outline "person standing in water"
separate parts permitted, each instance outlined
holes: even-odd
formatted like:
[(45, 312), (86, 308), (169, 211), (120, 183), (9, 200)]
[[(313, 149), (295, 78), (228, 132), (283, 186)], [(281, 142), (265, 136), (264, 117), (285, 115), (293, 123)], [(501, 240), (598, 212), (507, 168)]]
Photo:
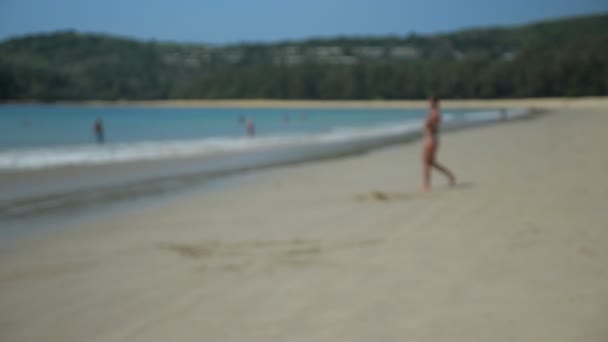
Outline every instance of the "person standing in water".
[(430, 99), (430, 110), (425, 121), (424, 126), (423, 164), (423, 182), (422, 191), (429, 191), (431, 184), (431, 168), (433, 167), (440, 171), (448, 178), (450, 186), (455, 185), (455, 177), (451, 171), (437, 162), (436, 157), (439, 144), (439, 128), (441, 121), (441, 113), (439, 107), (439, 101), (437, 97), (433, 96)]
[(97, 119), (93, 127), (93, 130), (96, 137), (98, 143), (104, 143), (104, 128), (103, 123), (101, 119)]
[(255, 135), (255, 124), (253, 120), (252, 119), (248, 119), (246, 123), (246, 128), (248, 136), (253, 138)]

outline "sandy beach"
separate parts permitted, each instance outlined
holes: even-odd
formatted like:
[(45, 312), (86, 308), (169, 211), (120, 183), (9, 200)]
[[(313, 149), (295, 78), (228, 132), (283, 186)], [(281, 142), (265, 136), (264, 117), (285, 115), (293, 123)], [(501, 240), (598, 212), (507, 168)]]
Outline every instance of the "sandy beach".
[[(439, 174), (434, 174), (432, 192), (420, 193), (420, 142), (395, 146), (363, 155), (284, 168), (267, 177), (203, 196), (179, 199), (165, 205), (96, 220), (40, 237), (30, 237), (0, 250), (0, 341), (101, 341), (576, 341), (608, 341), (608, 210), (607, 100), (582, 98), (575, 106), (566, 100), (538, 100), (535, 106), (560, 109), (531, 119), (443, 134), (439, 159), (455, 171), (460, 184), (449, 189)], [(509, 100), (490, 105), (508, 107)], [(529, 103), (512, 101), (522, 108)]]
[[(295, 109), (318, 108), (369, 108), (388, 109), (392, 108), (411, 109), (427, 108), (428, 100), (297, 100), (239, 99), (196, 100), (176, 99), (174, 100), (126, 100), (108, 101), (94, 100), (83, 102), (60, 101), (55, 103), (59, 105), (116, 106), (165, 107), (188, 108), (284, 108)], [(484, 108), (532, 108), (555, 109), (565, 108), (578, 109), (604, 109), (608, 107), (608, 97), (550, 98), (497, 99), (447, 99), (442, 101), (443, 108), (463, 108), (467, 109)]]

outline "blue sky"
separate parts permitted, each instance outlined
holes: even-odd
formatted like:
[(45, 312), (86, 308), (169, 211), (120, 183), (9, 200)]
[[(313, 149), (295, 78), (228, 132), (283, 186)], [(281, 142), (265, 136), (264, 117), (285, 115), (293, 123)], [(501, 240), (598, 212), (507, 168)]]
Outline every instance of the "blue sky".
[(70, 29), (86, 32), (98, 32), (145, 39), (186, 42), (229, 43), (244, 41), (272, 41), (313, 37), (328, 37), (340, 35), (370, 35), (444, 32), (463, 28), (494, 25), (512, 25), (556, 17), (597, 13), (608, 13), (608, 0), (362, 0), (128, 0), (0, 0), (0, 39), (31, 33)]

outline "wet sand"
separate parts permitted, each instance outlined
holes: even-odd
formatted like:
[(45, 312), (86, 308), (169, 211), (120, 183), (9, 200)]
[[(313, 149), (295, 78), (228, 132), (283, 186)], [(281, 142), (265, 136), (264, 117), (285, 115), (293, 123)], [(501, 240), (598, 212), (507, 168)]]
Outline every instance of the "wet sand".
[(21, 241), (0, 250), (0, 341), (270, 341), (607, 341), (608, 277), (607, 180), (608, 110), (604, 109), (564, 109), (533, 119), (444, 134), (439, 158), (459, 176), (459, 186), (449, 189), (439, 174), (433, 174), (434, 190), (420, 194), (420, 143), (402, 145), (360, 156), (287, 167), (273, 176), (201, 197), (179, 199), (161, 207), (144, 209), (86, 223), (75, 229)]

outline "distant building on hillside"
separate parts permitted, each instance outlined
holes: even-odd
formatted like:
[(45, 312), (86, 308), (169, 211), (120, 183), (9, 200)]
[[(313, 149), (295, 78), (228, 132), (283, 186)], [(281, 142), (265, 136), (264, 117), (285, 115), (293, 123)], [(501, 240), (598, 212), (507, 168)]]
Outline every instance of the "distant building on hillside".
[(322, 57), (338, 56), (343, 54), (342, 48), (338, 46), (316, 46), (318, 47), (313, 47), (310, 51), (311, 54), (316, 57), (319, 57), (324, 58)]
[(183, 66), (191, 68), (199, 68), (201, 64), (201, 58), (196, 55), (188, 54), (181, 52), (173, 52), (167, 54), (163, 56), (163, 60), (165, 64), (175, 66)]
[(389, 51), (389, 53), (390, 57), (398, 59), (412, 59), (419, 58), (420, 54), (418, 50), (416, 48), (408, 46), (400, 46), (396, 47), (392, 47)]
[(357, 46), (352, 49), (352, 51), (353, 55), (359, 57), (369, 59), (378, 59), (383, 57), (385, 52), (383, 47), (375, 46)]
[(299, 46), (284, 46), (276, 49), (272, 52), (274, 64), (286, 64), (291, 65), (304, 63), (305, 59), (303, 55), (302, 55)]
[(234, 48), (230, 48), (232, 49), (227, 49), (223, 51), (222, 56), (223, 60), (228, 63), (235, 64), (241, 61), (242, 61), (243, 57), (244, 57), (244, 53), (242, 49)]

